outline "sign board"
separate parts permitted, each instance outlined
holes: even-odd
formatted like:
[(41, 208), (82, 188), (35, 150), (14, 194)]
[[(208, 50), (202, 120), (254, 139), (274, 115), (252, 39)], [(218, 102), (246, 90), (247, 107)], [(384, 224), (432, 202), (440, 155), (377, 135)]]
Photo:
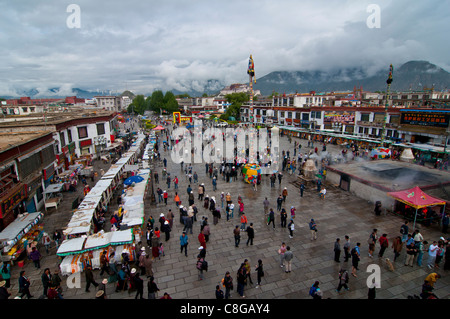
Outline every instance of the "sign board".
[(324, 122), (331, 122), (347, 124), (354, 124), (355, 119), (355, 115), (354, 112), (349, 112), (343, 111), (345, 112), (329, 111), (325, 111), (324, 114)]
[(402, 111), (401, 116), (400, 123), (403, 124), (424, 126), (428, 126), (444, 128), (449, 127), (450, 113), (445, 112), (431, 111)]

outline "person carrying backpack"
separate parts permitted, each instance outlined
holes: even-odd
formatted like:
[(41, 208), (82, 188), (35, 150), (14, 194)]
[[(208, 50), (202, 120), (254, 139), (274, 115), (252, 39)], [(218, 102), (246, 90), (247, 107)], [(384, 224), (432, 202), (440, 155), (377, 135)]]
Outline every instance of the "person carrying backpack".
[(204, 270), (207, 271), (208, 269), (208, 265), (204, 258), (200, 256), (197, 257), (197, 262), (196, 267), (198, 271), (198, 280), (203, 280), (204, 278), (203, 272)]
[(222, 284), (225, 289), (225, 299), (228, 299), (232, 297), (231, 294), (231, 290), (233, 290), (233, 279), (231, 276), (229, 271), (227, 271), (223, 279), (222, 280)]
[(348, 291), (349, 290), (348, 286), (349, 276), (347, 270), (341, 269), (339, 272), (338, 277), (339, 275), (339, 283), (337, 288), (336, 291), (337, 292), (339, 293), (343, 286), (344, 288), (344, 289)]
[(320, 295), (317, 294), (318, 290), (320, 289), (319, 286), (319, 281), (315, 281), (315, 282), (311, 287), (309, 291), (309, 295), (314, 299), (321, 299)]

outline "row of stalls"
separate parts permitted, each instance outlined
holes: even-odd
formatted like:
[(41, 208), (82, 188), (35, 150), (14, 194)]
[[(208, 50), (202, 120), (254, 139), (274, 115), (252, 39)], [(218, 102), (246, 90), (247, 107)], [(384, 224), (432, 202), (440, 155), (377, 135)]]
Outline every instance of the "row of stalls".
[[(117, 257), (125, 253), (129, 255), (129, 260), (133, 261), (135, 257), (134, 243), (139, 242), (142, 235), (142, 226), (144, 222), (144, 202), (149, 184), (150, 170), (146, 168), (139, 168), (135, 163), (141, 158), (146, 138), (144, 134), (138, 134), (128, 151), (114, 164), (109, 169), (89, 192), (74, 212), (71, 219), (63, 232), (67, 239), (59, 247), (57, 255), (63, 259), (60, 266), (62, 275), (68, 275), (72, 273), (83, 271), (89, 264), (93, 269), (100, 268), (99, 258), (105, 250), (107, 258), (114, 251), (116, 255), (116, 259), (120, 264), (121, 259)], [(122, 203), (116, 213), (120, 215), (121, 221), (120, 228), (115, 231), (106, 232), (102, 230), (97, 232), (94, 221), (102, 209), (106, 208), (112, 198), (115, 188), (124, 180), (125, 185), (122, 195)], [(127, 176), (139, 178), (139, 182), (127, 183)]]
[(41, 240), (43, 233), (43, 227), (40, 223), (44, 215), (42, 212), (36, 212), (30, 213), (19, 214), (16, 219), (5, 228), (0, 234), (0, 241), (2, 248), (1, 262), (5, 262), (8, 261), (13, 263), (22, 259), (21, 257), (26, 251), (27, 246), (31, 243), (35, 243)]

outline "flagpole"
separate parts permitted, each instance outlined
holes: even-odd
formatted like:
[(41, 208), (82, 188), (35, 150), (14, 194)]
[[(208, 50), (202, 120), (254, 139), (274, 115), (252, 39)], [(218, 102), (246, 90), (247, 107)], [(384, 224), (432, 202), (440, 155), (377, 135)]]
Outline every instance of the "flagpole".
[(381, 135), (381, 141), (380, 146), (383, 147), (384, 139), (385, 141), (386, 129), (387, 118), (389, 102), (390, 87), (393, 80), (392, 78), (393, 72), (393, 67), (391, 63), (390, 68), (388, 78), (386, 82), (387, 84), (386, 98), (385, 107), (385, 111), (383, 125)]

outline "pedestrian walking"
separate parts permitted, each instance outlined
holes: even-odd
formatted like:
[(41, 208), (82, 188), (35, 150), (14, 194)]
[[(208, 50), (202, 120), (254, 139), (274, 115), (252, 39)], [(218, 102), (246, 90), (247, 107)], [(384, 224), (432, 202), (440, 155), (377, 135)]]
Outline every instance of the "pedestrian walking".
[(345, 235), (345, 243), (343, 248), (344, 250), (344, 262), (347, 262), (349, 260), (350, 256), (350, 249), (351, 249), (350, 239), (348, 235)]
[(291, 219), (294, 219), (296, 214), (296, 208), (293, 206), (291, 206), (291, 210), (290, 211), (291, 215)]
[(295, 228), (294, 221), (295, 220), (291, 219), (289, 225), (288, 223), (289, 234), (289, 238), (293, 239), (291, 238), (293, 238), (293, 233)]
[(224, 294), (223, 290), (221, 290), (219, 285), (216, 285), (215, 295), (218, 300), (224, 299)]
[(372, 258), (375, 250), (375, 245), (378, 239), (377, 233), (377, 229), (373, 229), (373, 230), (369, 237), (368, 242), (368, 254), (370, 258)]
[(30, 252), (30, 257), (34, 264), (37, 269), (40, 269), (40, 263), (41, 255), (39, 251), (38, 251), (36, 247), (33, 247), (31, 253)]
[(263, 264), (261, 259), (259, 259), (258, 262), (257, 266), (256, 264), (255, 270), (257, 274), (257, 284), (255, 288), (259, 288), (261, 286), (261, 282), (262, 276), (263, 278), (265, 274), (263, 268)]
[(47, 232), (44, 232), (42, 238), (42, 242), (45, 248), (47, 254), (49, 254), (49, 250), (51, 245), (51, 241), (50, 237)]
[(408, 221), (405, 221), (402, 225), (400, 229), (400, 231), (402, 242), (406, 242), (407, 238), (408, 240), (409, 229), (408, 225)]
[(403, 246), (402, 239), (402, 237), (400, 236), (396, 236), (398, 237), (394, 238), (392, 246), (394, 254), (394, 262), (396, 261), (399, 256)]
[(340, 244), (340, 238), (337, 238), (334, 245), (334, 261), (336, 262), (340, 262), (341, 247)]
[(380, 246), (380, 250), (378, 255), (381, 259), (382, 256), (383, 258), (384, 252), (389, 246), (388, 237), (387, 239), (387, 234), (383, 234), (379, 239)]
[(285, 209), (283, 208), (280, 214), (280, 219), (281, 223), (280, 224), (281, 228), (286, 228), (287, 218), (287, 213)]
[(270, 209), (270, 211), (268, 217), (267, 226), (268, 226), (272, 223), (273, 228), (275, 231), (275, 214), (273, 210), (274, 209)]
[(22, 300), (24, 296), (27, 296), (28, 300), (29, 299), (33, 298), (29, 290), (30, 285), (30, 281), (26, 275), (24, 270), (23, 269), (20, 273), (19, 280), (18, 278), (19, 284), (19, 289), (20, 297)]
[[(424, 253), (428, 250), (428, 242), (426, 241), (422, 241), (424, 242), (420, 242), (417, 249), (417, 264), (420, 268), (422, 265), (423, 257)], [(411, 243), (412, 244), (415, 246), (413, 239)], [(410, 233), (409, 236), (411, 236)]]
[(0, 273), (1, 278), (5, 281), (5, 288), (10, 288), (11, 270), (11, 266), (9, 262), (5, 261), (4, 261), (1, 272)]
[(309, 291), (309, 295), (314, 299), (322, 299), (323, 295), (320, 289), (319, 284), (320, 284), (319, 281), (315, 281), (315, 282), (311, 287)]
[(437, 252), (438, 248), (438, 244), (437, 241), (433, 241), (433, 242), (429, 247), (428, 252), (428, 256), (427, 267), (430, 269), (434, 268)]
[(347, 270), (343, 269), (341, 269), (338, 274), (339, 280), (338, 286), (336, 290), (336, 292), (340, 292), (343, 287), (347, 292), (349, 290), (348, 285), (349, 280), (349, 276)]
[(247, 227), (246, 231), (248, 236), (248, 239), (246, 244), (248, 247), (248, 244), (253, 245), (253, 241), (255, 234), (253, 226), (253, 223), (249, 223), (251, 224)]
[(44, 270), (44, 272), (41, 277), (41, 279), (43, 286), (43, 296), (45, 296), (47, 297), (48, 290), (51, 285), (52, 277), (49, 267)]
[(283, 202), (283, 198), (281, 194), (280, 194), (278, 198), (277, 199), (277, 211), (281, 211), (282, 206)]
[(305, 191), (305, 186), (303, 182), (302, 182), (300, 186), (300, 197), (303, 197), (304, 189)]
[(197, 262), (196, 267), (198, 271), (198, 280), (203, 280), (204, 278), (204, 276), (203, 271), (207, 271), (207, 263), (204, 257), (198, 256), (197, 258)]
[(252, 285), (253, 285), (253, 282), (251, 276), (251, 267), (249, 262), (247, 258), (246, 260), (245, 258), (244, 263), (246, 269), (247, 281), (248, 282)]
[(417, 252), (417, 251), (416, 247), (414, 243), (410, 243), (406, 245), (406, 255), (405, 266), (409, 266), (413, 267), (414, 258)]
[(286, 200), (288, 193), (287, 187), (284, 187), (283, 191), (282, 192), (283, 201), (285, 204)]
[(248, 220), (245, 214), (246, 213), (242, 213), (241, 218), (240, 216), (241, 228), (240, 226), (241, 231), (245, 231), (247, 223), (248, 223)]
[(222, 283), (225, 289), (225, 299), (228, 299), (232, 297), (231, 294), (231, 290), (233, 290), (233, 280), (231, 276), (229, 271), (227, 271), (223, 279), (222, 278)]
[(136, 292), (135, 299), (140, 299), (144, 299), (143, 296), (144, 283), (142, 278), (140, 277), (139, 273), (136, 273), (133, 279), (135, 284)]
[(282, 242), (281, 246), (278, 250), (278, 253), (280, 257), (280, 267), (283, 268), (284, 266), (284, 255), (287, 249), (286, 246), (285, 242)]
[(352, 276), (357, 277), (356, 272), (358, 269), (359, 271), (358, 266), (360, 259), (360, 243), (358, 242), (355, 247), (351, 250), (352, 264)]
[(89, 288), (91, 284), (95, 286), (93, 287), (97, 287), (99, 284), (95, 281), (94, 276), (92, 269), (93, 268), (89, 265), (88, 264), (86, 271), (85, 278), (86, 276), (86, 287), (85, 292), (90, 292), (89, 289)]
[(235, 230), (234, 228), (233, 233), (235, 241), (235, 247), (237, 248), (239, 245), (241, 236), (240, 234), (240, 230), (238, 225), (236, 225)]
[(244, 290), (246, 283), (247, 277), (245, 264), (243, 262), (237, 272), (237, 283), (238, 285), (237, 290), (241, 298), (245, 298), (244, 291)]
[(311, 219), (309, 223), (309, 227), (311, 236), (311, 241), (317, 239), (317, 226), (315, 221), (313, 220), (315, 219)]
[(284, 257), (285, 273), (290, 273), (292, 268), (291, 266), (293, 257), (293, 254), (289, 245), (288, 247), (287, 245), (286, 249), (286, 253), (285, 251)]
[(159, 290), (159, 289), (157, 285), (154, 281), (154, 277), (152, 275), (149, 280), (147, 285), (148, 287), (148, 299), (156, 299), (156, 295)]

